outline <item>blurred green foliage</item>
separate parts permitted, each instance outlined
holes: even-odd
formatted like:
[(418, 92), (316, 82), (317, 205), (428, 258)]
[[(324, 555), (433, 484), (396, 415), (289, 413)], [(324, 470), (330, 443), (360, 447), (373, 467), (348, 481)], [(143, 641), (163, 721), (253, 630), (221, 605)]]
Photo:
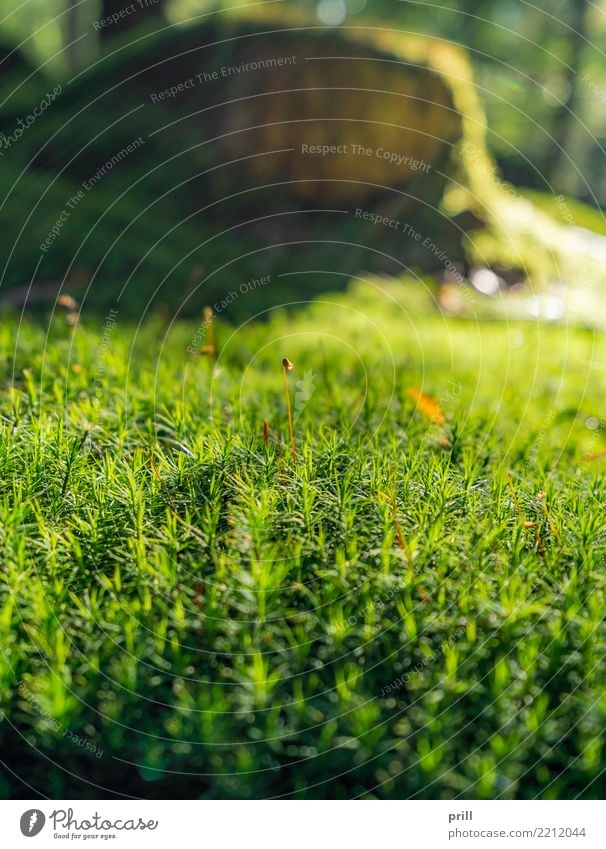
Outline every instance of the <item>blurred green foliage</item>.
[[(603, 62), (603, 49), (606, 42), (606, 3), (583, 0), (553, 0), (544, 8), (519, 0), (440, 0), (439, 4), (411, 0), (286, 0), (284, 6), (309, 10), (310, 20), (333, 24), (360, 24), (376, 18), (409, 31), (434, 34), (464, 46), (471, 54), (481, 95), (487, 109), (490, 129), (489, 144), (509, 179), (519, 184), (566, 192), (603, 205), (606, 200), (606, 179), (601, 164), (606, 132), (601, 117), (606, 91), (606, 73)], [(30, 0), (15, 7), (14, 0), (0, 0), (0, 31), (5, 42), (22, 43), (24, 49), (36, 62), (44, 62), (57, 75), (75, 58), (82, 64), (91, 60), (99, 48), (92, 24), (102, 12), (102, 0), (83, 0), (69, 13), (70, 0)], [(167, 15), (172, 22), (181, 22), (210, 13), (216, 8), (237, 5), (231, 0), (167, 0)], [(83, 36), (69, 56), (61, 51), (69, 30), (70, 13)], [(555, 155), (561, 142), (567, 155)], [(567, 120), (567, 109), (573, 110), (575, 116)]]

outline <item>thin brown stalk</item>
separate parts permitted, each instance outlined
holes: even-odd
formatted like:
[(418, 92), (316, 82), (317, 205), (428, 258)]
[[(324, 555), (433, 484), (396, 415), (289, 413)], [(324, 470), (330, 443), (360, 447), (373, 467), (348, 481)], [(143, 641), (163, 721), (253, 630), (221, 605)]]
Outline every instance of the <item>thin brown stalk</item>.
[(296, 451), (291, 406), (287, 375), (287, 371), (291, 371), (294, 366), (292, 362), (285, 357), (282, 361), (283, 378), (288, 416), (288, 420), (290, 440), (291, 449), (293, 461), (296, 461)]
[(214, 316), (212, 308), (208, 306), (203, 309), (204, 325), (206, 329), (206, 344), (200, 348), (200, 353), (210, 356), (216, 364), (217, 360), (217, 349), (213, 322)]

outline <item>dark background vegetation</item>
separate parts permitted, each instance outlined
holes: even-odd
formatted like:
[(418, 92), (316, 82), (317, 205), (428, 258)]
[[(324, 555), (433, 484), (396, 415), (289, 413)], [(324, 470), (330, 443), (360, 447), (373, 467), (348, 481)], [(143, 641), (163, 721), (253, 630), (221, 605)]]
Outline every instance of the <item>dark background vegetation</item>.
[[(338, 32), (342, 25), (396, 28), (403, 42), (415, 32), (464, 47), (472, 63), (475, 91), (487, 114), (486, 146), (506, 179), (526, 191), (537, 188), (556, 214), (569, 213), (574, 197), (599, 207), (606, 195), (601, 166), (603, 127), (600, 118), (606, 93), (601, 47), (606, 14), (601, 5), (578, 0), (551, 4), (547, 11), (522, 1), (430, 4), (400, 0), (322, 0), (318, 2), (251, 4), (279, 21), (294, 13), (312, 30), (255, 37), (256, 56), (247, 56), (248, 37), (223, 39), (229, 5), (192, 0), (103, 0), (33, 0), (15, 8), (0, 0), (0, 131), (8, 134), (54, 84), (64, 86), (58, 101), (0, 159), (2, 299), (19, 306), (26, 292), (30, 307), (60, 286), (90, 307), (104, 309), (117, 303), (137, 316), (158, 305), (190, 315), (229, 292), (233, 280), (303, 268), (306, 260), (304, 244), (314, 244), (308, 268), (337, 268), (344, 275), (367, 271), (399, 275), (403, 265), (440, 277), (444, 271), (442, 261), (414, 255), (414, 243), (391, 245), (387, 228), (363, 226), (350, 215), (328, 233), (324, 216), (299, 215), (304, 206), (289, 185), (283, 192), (254, 188), (263, 183), (260, 159), (244, 174), (231, 162), (240, 154), (218, 150), (212, 133), (230, 129), (237, 112), (223, 105), (224, 118), (214, 110), (212, 87), (149, 107), (150, 94), (200, 71), (253, 58), (276, 45), (287, 51)], [(442, 226), (437, 188), (425, 177), (415, 211), (392, 207), (394, 195), (376, 199), (382, 213), (412, 220), (465, 275), (470, 270), (464, 232), (491, 226), (490, 214), (478, 222), (472, 209), (466, 220)], [(143, 150), (128, 158), (84, 198), (47, 253), (38, 250), (69, 200), (95, 171), (140, 135), (146, 141)], [(524, 279), (532, 258), (532, 239), (526, 238), (526, 257), (519, 263), (484, 257), (509, 283)], [(258, 290), (255, 306), (261, 309), (283, 296), (274, 289)], [(310, 63), (300, 62), (303, 81), (284, 77), (285, 86), (307, 85)], [(224, 89), (239, 103), (251, 95), (243, 73), (241, 90)], [(249, 126), (283, 118), (278, 100), (275, 118), (250, 114)], [(457, 182), (457, 148), (453, 150), (447, 177)], [(310, 278), (310, 295), (335, 283)], [(109, 15), (126, 11), (119, 24), (99, 26)], [(497, 239), (506, 247), (509, 225), (504, 218)], [(561, 209), (554, 208), (553, 195), (562, 191), (568, 199)], [(261, 150), (244, 133), (245, 152)], [(450, 143), (449, 130), (442, 124), (436, 134)], [(574, 223), (583, 224), (584, 211), (574, 211)], [(346, 95), (357, 110), (355, 87)], [(265, 231), (251, 223), (265, 216)], [(384, 122), (395, 111), (383, 104)], [(385, 81), (379, 76), (372, 84), (381, 91)], [(293, 141), (285, 135), (278, 140), (283, 148)], [(597, 217), (588, 227), (603, 232)], [(362, 181), (354, 161), (351, 177)], [(396, 255), (398, 263), (379, 259)], [(430, 219), (423, 219), (423, 200)], [(271, 230), (271, 250), (265, 250)]]
[[(509, 180), (528, 186), (552, 189), (593, 201), (592, 192), (602, 205), (606, 202), (606, 178), (602, 164), (602, 148), (606, 139), (603, 104), (582, 80), (588, 73), (597, 88), (606, 92), (606, 72), (601, 44), (606, 33), (606, 9), (604, 3), (585, 0), (552, 0), (547, 5), (516, 0), (441, 0), (435, 3), (408, 0), (299, 0), (295, 4), (286, 1), (285, 6), (308, 9), (321, 21), (334, 24), (357, 23), (379, 18), (407, 30), (440, 36), (468, 48), (489, 119), (489, 145)], [(17, 6), (12, 0), (1, 0), (0, 5), (0, 36), (6, 45), (21, 44), (26, 54), (53, 74), (63, 75), (92, 62), (101, 50), (133, 28), (156, 27), (173, 22), (198, 18), (220, 7), (237, 5), (196, 0), (161, 0), (124, 19), (123, 25), (102, 29), (98, 38), (91, 34), (91, 22), (129, 5), (121, 0), (34, 0)]]

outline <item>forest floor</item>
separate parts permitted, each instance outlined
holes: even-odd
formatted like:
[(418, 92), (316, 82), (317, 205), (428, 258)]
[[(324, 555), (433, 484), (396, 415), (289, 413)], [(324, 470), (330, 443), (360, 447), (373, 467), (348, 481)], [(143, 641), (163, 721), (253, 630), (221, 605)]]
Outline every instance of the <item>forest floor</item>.
[[(4, 390), (0, 398), (0, 638), (0, 796), (211, 798), (255, 797), (364, 798), (604, 798), (606, 784), (602, 765), (606, 723), (606, 567), (606, 487), (605, 340), (590, 330), (529, 322), (460, 320), (410, 308), (397, 292), (362, 287), (235, 329), (215, 318), (210, 329), (153, 318), (136, 328), (111, 315), (106, 324), (84, 317), (74, 329), (59, 315), (47, 323), (4, 319), (0, 328)], [(284, 376), (292, 408), (294, 453), (289, 432)], [(283, 357), (295, 365), (285, 374)]]

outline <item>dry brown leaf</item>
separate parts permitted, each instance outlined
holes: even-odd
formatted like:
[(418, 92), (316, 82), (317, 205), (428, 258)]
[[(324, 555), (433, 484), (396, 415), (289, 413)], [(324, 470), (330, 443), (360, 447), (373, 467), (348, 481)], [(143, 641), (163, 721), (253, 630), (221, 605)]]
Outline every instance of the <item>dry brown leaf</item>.
[(408, 394), (417, 404), (417, 408), (422, 414), (426, 418), (434, 424), (443, 425), (445, 422), (445, 415), (440, 405), (435, 399), (416, 388), (409, 388)]
[(606, 456), (606, 450), (602, 450), (593, 454), (585, 455), (582, 458), (584, 462), (591, 462)]
[(421, 600), (424, 604), (428, 604), (430, 602), (430, 598), (423, 587), (424, 586), (418, 585), (417, 590), (418, 594)]

